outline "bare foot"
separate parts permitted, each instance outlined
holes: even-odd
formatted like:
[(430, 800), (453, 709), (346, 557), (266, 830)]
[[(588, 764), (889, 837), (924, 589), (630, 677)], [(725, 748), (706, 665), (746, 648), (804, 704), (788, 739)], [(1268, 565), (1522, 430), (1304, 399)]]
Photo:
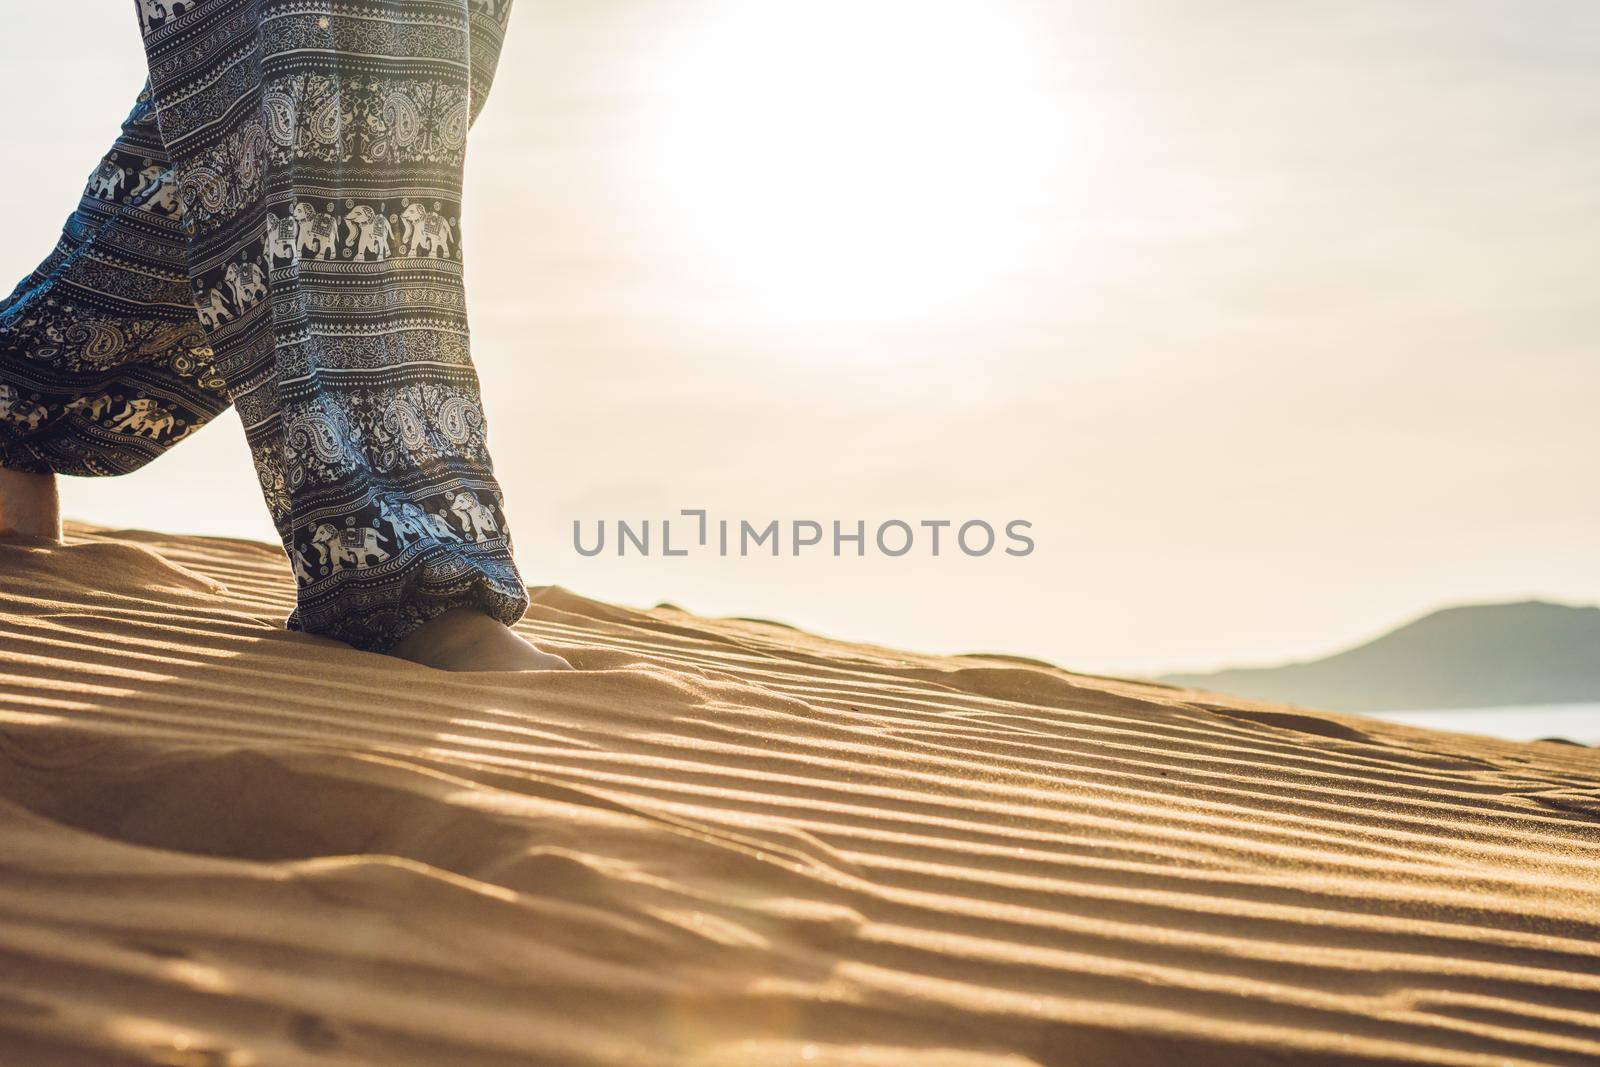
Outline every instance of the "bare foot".
[(389, 655), (439, 669), (458, 671), (517, 671), (572, 670), (572, 665), (562, 657), (542, 651), (497, 620), (473, 608), (454, 608), (427, 622), (390, 649)]
[(62, 535), (59, 499), (54, 475), (27, 473), (0, 468), (0, 536), (22, 536), (61, 541)]

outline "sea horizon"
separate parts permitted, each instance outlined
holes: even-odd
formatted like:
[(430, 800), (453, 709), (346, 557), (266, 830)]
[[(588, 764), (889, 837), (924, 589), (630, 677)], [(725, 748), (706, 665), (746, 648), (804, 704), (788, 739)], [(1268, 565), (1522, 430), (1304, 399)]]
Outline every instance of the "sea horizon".
[(1361, 713), (1371, 717), (1427, 728), (1485, 735), (1518, 742), (1551, 739), (1561, 739), (1587, 745), (1600, 745), (1600, 702), (1587, 702), (1439, 709), (1413, 709)]

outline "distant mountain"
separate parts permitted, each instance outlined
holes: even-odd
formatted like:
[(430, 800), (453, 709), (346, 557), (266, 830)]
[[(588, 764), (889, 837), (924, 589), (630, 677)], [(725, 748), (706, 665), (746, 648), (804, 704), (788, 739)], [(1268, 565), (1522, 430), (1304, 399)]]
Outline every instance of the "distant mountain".
[(1531, 602), (1461, 606), (1436, 611), (1363, 645), (1318, 660), (1261, 668), (1236, 668), (1211, 673), (1167, 675), (1161, 681), (1257, 699), (1342, 711), (1369, 711), (1563, 703), (1600, 702), (1600, 607)]

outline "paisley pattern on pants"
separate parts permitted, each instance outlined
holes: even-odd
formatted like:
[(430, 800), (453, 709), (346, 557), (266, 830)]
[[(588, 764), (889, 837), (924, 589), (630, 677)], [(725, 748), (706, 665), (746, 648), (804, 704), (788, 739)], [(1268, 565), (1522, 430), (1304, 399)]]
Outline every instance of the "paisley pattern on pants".
[(502, 0), (137, 0), (151, 78), (112, 149), (97, 168), (56, 249), (0, 307), (0, 467), (75, 475), (115, 475), (146, 464), (232, 404), (239, 411), (267, 502), (298, 581), (299, 599), (289, 626), (381, 651), (444, 609), (473, 605), (508, 623), (522, 616), (528, 597), (514, 565), (470, 353), (461, 264), (460, 203), (466, 137), (492, 81), (511, 1)]

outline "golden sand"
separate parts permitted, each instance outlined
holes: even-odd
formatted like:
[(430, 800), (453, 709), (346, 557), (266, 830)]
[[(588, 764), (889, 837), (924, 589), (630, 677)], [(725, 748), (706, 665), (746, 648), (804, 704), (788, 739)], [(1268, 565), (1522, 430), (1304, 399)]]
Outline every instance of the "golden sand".
[(556, 588), (540, 590), (523, 630), (581, 670), (524, 676), (445, 674), (283, 632), (293, 590), (279, 549), (241, 541), (71, 528), (66, 547), (0, 544), (0, 1065), (627, 1065), (972, 1067), (1408, 1063), (1479, 1065), (1600, 1063), (1600, 751), (1550, 744), (1521, 745), (1242, 702), (994, 657), (933, 657), (830, 641), (777, 625), (607, 606)]

